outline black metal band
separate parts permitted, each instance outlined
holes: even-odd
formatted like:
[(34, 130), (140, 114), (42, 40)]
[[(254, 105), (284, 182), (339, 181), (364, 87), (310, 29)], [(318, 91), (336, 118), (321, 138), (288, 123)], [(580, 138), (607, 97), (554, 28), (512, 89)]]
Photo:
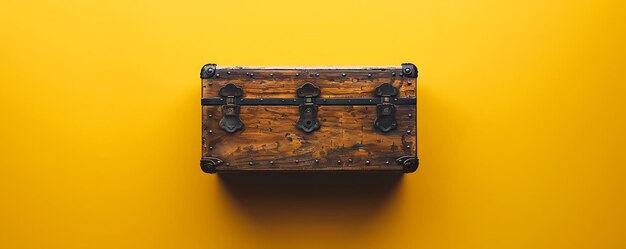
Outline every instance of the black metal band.
[[(236, 100), (235, 104), (240, 105), (267, 106), (297, 106), (305, 103), (303, 98), (241, 98)], [(374, 105), (381, 104), (381, 98), (315, 98), (313, 100), (315, 104), (320, 105)], [(396, 105), (416, 105), (416, 98), (391, 98), (389, 103)], [(201, 98), (201, 105), (224, 105), (226, 100), (223, 98)]]

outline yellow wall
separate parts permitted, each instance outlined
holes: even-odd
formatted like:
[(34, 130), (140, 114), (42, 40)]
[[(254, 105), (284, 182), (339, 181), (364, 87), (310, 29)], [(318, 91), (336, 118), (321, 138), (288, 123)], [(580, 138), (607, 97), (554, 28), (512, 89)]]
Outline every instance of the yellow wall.
[[(3, 0), (0, 9), (0, 248), (626, 248), (625, 119), (625, 8), (621, 1), (319, 1), (315, 2), (277, 1), (33, 1)], [(420, 170), (396, 179), (388, 177), (266, 177), (222, 178), (200, 172), (200, 66), (209, 62), (225, 65), (395, 65), (411, 61), (420, 67), (419, 94), (419, 139)]]

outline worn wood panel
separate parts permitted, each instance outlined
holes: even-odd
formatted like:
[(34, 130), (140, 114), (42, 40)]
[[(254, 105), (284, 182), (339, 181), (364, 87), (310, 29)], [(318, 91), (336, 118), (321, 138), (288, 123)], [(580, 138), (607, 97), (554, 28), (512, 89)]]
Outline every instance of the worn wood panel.
[(220, 88), (229, 83), (243, 87), (245, 98), (291, 98), (296, 97), (296, 89), (308, 82), (313, 84), (321, 89), (321, 97), (329, 98), (336, 97), (374, 97), (374, 89), (382, 83), (389, 83), (399, 89), (398, 97), (416, 97), (416, 79), (401, 76), (401, 68), (396, 69), (358, 69), (346, 70), (320, 69), (281, 70), (241, 69), (217, 69), (217, 76), (202, 80), (202, 97), (217, 97)]
[(401, 156), (416, 156), (415, 106), (397, 106), (397, 114), (398, 128), (384, 135), (372, 126), (376, 117), (375, 106), (320, 106), (318, 114), (321, 124), (320, 129), (311, 133), (306, 133), (296, 128), (295, 124), (299, 116), (297, 106), (242, 106), (240, 116), (244, 124), (244, 129), (233, 134), (229, 134), (219, 128), (218, 123), (222, 116), (220, 106), (203, 106), (203, 156), (220, 158), (226, 162), (217, 167), (216, 171), (245, 170), (331, 170), (335, 171), (348, 170), (402, 170), (402, 166), (395, 164), (395, 159)]

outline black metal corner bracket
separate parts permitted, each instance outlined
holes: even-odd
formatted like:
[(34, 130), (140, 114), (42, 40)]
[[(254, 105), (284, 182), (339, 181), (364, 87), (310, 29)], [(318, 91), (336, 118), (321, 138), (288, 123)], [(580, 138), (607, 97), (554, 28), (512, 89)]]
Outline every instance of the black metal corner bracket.
[(300, 116), (296, 124), (297, 128), (307, 133), (311, 133), (312, 132), (320, 127), (320, 123), (317, 117), (317, 105), (314, 99), (319, 96), (321, 92), (319, 88), (314, 85), (310, 83), (306, 83), (297, 89), (297, 96), (304, 99), (304, 103), (299, 106), (299, 110)]
[(375, 88), (375, 95), (381, 98), (381, 103), (377, 105), (377, 117), (374, 123), (374, 126), (381, 131), (385, 133), (389, 132), (397, 127), (397, 122), (395, 117), (396, 109), (395, 105), (390, 100), (398, 94), (398, 89), (394, 87), (388, 83), (384, 83)]
[(233, 133), (242, 128), (243, 128), (243, 122), (239, 119), (240, 107), (238, 104), (238, 98), (243, 95), (243, 89), (231, 83), (230, 83), (223, 87), (219, 91), (219, 95), (226, 99), (226, 103), (222, 107), (222, 112), (223, 116), (219, 123), (219, 127), (229, 133)]
[(403, 156), (396, 159), (396, 163), (402, 166), (405, 173), (411, 173), (417, 170), (419, 164), (419, 160), (417, 157), (413, 156)]
[(200, 162), (200, 165), (203, 172), (208, 173), (216, 173), (216, 172), (215, 168), (224, 162), (221, 159), (213, 157), (203, 157)]
[(217, 65), (215, 64), (205, 64), (202, 68), (200, 74), (201, 79), (204, 79), (211, 78), (214, 76), (215, 76), (217, 69)]
[(414, 64), (410, 63), (403, 63), (402, 66), (402, 75), (406, 77), (413, 78), (417, 78), (418, 76), (418, 71), (417, 67)]

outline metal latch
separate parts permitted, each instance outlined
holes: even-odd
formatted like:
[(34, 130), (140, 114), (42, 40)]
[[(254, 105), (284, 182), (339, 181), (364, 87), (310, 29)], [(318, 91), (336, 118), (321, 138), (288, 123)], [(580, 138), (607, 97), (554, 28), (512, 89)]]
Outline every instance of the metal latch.
[(320, 94), (320, 89), (312, 84), (310, 83), (306, 83), (297, 89), (297, 96), (303, 98), (304, 98), (304, 103), (299, 106), (299, 110), (300, 116), (295, 126), (303, 131), (308, 133), (312, 132), (320, 127), (320, 123), (317, 117), (317, 106), (316, 102), (314, 98), (318, 97)]
[(377, 105), (377, 117), (374, 123), (374, 126), (381, 131), (385, 133), (390, 131), (396, 128), (397, 126), (396, 118), (395, 117), (396, 109), (395, 105), (391, 103), (391, 98), (395, 97), (398, 93), (398, 89), (394, 87), (388, 83), (384, 83), (375, 88), (375, 95), (381, 98), (381, 103)]
[(321, 124), (317, 117), (318, 105), (376, 105), (377, 118), (374, 122), (374, 127), (382, 132), (386, 133), (397, 128), (396, 113), (396, 105), (415, 105), (417, 99), (413, 98), (396, 98), (400, 90), (389, 83), (384, 83), (378, 86), (374, 91), (374, 95), (380, 98), (318, 98), (321, 92), (321, 89), (310, 83), (306, 83), (297, 89), (296, 94), (298, 98), (250, 98), (240, 99), (243, 94), (243, 89), (231, 83), (229, 83), (219, 90), (220, 98), (202, 98), (202, 105), (222, 105), (222, 117), (219, 123), (219, 127), (229, 133), (234, 133), (244, 127), (243, 123), (239, 117), (241, 105), (246, 105), (255, 106), (259, 105), (266, 106), (299, 105), (299, 118), (296, 124), (297, 128), (307, 133), (310, 133), (320, 128)]
[(238, 87), (231, 83), (230, 83), (223, 87), (219, 91), (219, 95), (225, 98), (225, 105), (222, 106), (222, 113), (223, 115), (219, 123), (219, 127), (229, 133), (233, 133), (242, 128), (243, 128), (243, 124), (239, 117), (240, 110), (240, 106), (238, 104), (238, 98), (242, 96), (243, 92), (242, 88)]

